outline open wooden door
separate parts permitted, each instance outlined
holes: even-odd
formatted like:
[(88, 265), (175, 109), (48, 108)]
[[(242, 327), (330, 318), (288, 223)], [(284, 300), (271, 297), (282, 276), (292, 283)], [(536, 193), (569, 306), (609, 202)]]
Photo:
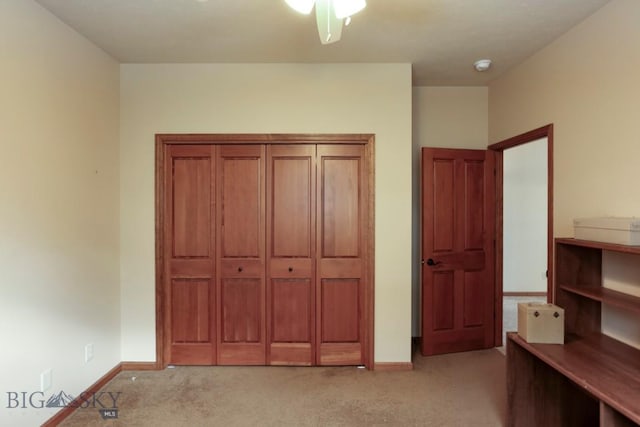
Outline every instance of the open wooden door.
[(494, 345), (495, 199), (494, 153), (486, 150), (471, 150), (422, 148), (422, 355), (428, 355), (488, 348)]

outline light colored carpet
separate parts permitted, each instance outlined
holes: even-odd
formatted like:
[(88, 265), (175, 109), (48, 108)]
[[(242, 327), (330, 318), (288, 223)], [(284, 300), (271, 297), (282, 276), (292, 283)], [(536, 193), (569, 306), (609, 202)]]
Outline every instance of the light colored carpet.
[(494, 349), (429, 357), (414, 356), (414, 371), (398, 372), (369, 371), (352, 367), (180, 367), (161, 371), (122, 372), (101, 391), (120, 392), (118, 420), (102, 420), (97, 410), (92, 408), (79, 409), (61, 425), (68, 426), (323, 426), (504, 426), (506, 409), (505, 357)]

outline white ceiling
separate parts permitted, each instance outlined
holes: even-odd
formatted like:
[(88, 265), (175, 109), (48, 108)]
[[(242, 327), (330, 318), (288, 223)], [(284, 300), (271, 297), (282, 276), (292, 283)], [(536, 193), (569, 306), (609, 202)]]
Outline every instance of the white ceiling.
[[(408, 62), (413, 64), (413, 85), (483, 85), (536, 52), (610, 0), (368, 0), (367, 9), (354, 16), (352, 24), (344, 29), (341, 41), (330, 45), (321, 45), (317, 33), (314, 14), (306, 16), (295, 13), (281, 0), (36, 0), (43, 6), (122, 63), (272, 63), (293, 62), (316, 63), (365, 62)], [(494, 62), (492, 69), (485, 73), (474, 72), (473, 61), (490, 57)]]

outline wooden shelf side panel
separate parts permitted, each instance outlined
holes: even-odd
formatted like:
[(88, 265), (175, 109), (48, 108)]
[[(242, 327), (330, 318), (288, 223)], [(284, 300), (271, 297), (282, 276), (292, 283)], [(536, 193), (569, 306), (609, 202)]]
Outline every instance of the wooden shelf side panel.
[(570, 334), (585, 336), (601, 332), (601, 303), (596, 300), (577, 296), (559, 287), (556, 291), (556, 304), (565, 310), (565, 335)]
[(558, 243), (556, 246), (556, 283), (575, 286), (602, 286), (602, 250), (587, 247)]

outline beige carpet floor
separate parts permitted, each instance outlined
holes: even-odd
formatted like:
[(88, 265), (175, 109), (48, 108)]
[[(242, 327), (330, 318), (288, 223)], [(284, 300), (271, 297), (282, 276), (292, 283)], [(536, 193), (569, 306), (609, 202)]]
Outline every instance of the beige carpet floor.
[(161, 371), (122, 372), (101, 390), (122, 393), (117, 401), (118, 419), (103, 420), (95, 408), (79, 409), (61, 425), (66, 426), (346, 426), (500, 426), (505, 424), (506, 406), (505, 357), (495, 349), (430, 357), (414, 356), (414, 371), (400, 372), (369, 371), (352, 367), (183, 367)]

